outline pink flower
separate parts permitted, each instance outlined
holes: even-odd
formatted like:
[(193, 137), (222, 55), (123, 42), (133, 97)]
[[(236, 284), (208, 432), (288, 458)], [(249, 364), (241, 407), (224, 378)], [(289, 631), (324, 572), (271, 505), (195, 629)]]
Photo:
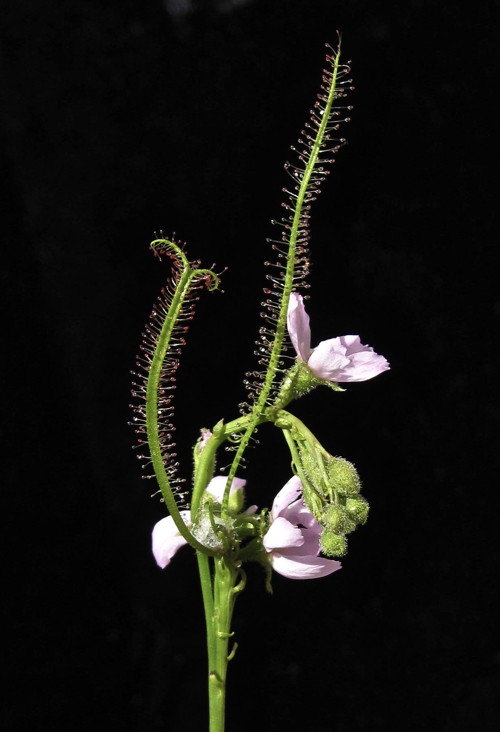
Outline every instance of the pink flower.
[(333, 382), (357, 382), (370, 379), (390, 368), (386, 359), (382, 356), (375, 353), (373, 348), (361, 344), (360, 337), (356, 335), (346, 335), (319, 342), (318, 346), (312, 349), (310, 344), (311, 338), (309, 319), (304, 307), (302, 296), (293, 291), (290, 297), (287, 316), (288, 331), (297, 355), (317, 378)]
[[(163, 569), (168, 565), (175, 554), (181, 547), (188, 543), (180, 534), (170, 514), (155, 524), (152, 534), (152, 548), (153, 554), (158, 565)], [(185, 524), (189, 526), (190, 510), (183, 510), (179, 512)]]
[[(181, 547), (188, 543), (180, 534), (171, 516), (167, 516), (159, 521), (153, 528), (152, 537), (152, 548), (153, 554), (157, 563), (161, 568), (165, 568), (170, 562), (172, 558)], [(212, 495), (217, 502), (221, 502), (227, 480), (227, 476), (216, 476), (210, 482), (207, 487), (206, 491)], [(234, 478), (230, 491), (230, 495), (242, 489), (245, 485), (246, 481), (238, 478)], [(180, 513), (183, 520), (188, 527), (190, 524), (190, 510), (182, 510)]]
[(294, 476), (285, 485), (276, 496), (271, 510), (272, 524), (263, 538), (263, 546), (268, 553), (273, 569), (284, 576), (293, 579), (307, 579), (326, 576), (341, 568), (341, 562), (319, 557), (321, 528), (305, 504), (302, 497), (302, 484), (298, 477)]

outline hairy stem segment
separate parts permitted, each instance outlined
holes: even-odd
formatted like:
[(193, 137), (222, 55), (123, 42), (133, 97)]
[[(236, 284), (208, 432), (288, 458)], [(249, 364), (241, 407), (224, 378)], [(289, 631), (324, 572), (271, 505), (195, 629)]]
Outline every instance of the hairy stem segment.
[(302, 272), (297, 266), (297, 254), (305, 255), (310, 204), (315, 198), (325, 171), (317, 164), (322, 161), (320, 156), (325, 149), (325, 144), (332, 141), (331, 131), (337, 129), (338, 124), (332, 126), (333, 103), (337, 96), (343, 96), (344, 92), (338, 92), (338, 80), (340, 65), (340, 46), (332, 57), (328, 57), (332, 67), (325, 71), (323, 79), (326, 85), (322, 87), (325, 94), (319, 94), (318, 111), (312, 114), (311, 120), (314, 124), (306, 125), (315, 131), (315, 135), (306, 135), (307, 140), (299, 159), (304, 167), (295, 171), (296, 188), (294, 193), (288, 192), (292, 205), (287, 207), (292, 210), (290, 223), (285, 223), (282, 245), (286, 247), (286, 252), (281, 251), (281, 256), (286, 259), (286, 265), (281, 264), (282, 272), (279, 282), (275, 283), (279, 292), (279, 301), (272, 305), (267, 303), (272, 315), (274, 330), (272, 342), (267, 344), (266, 372), (258, 389), (249, 417), (248, 425), (241, 436), (237, 450), (229, 471), (222, 506), (222, 515), (226, 517), (230, 488), (244, 453), (255, 429), (262, 420), (266, 406), (270, 406), (270, 397), (282, 371), (280, 362), (283, 352), (286, 333), (287, 312), (290, 295), (298, 281), (302, 281), (309, 262), (302, 256)]

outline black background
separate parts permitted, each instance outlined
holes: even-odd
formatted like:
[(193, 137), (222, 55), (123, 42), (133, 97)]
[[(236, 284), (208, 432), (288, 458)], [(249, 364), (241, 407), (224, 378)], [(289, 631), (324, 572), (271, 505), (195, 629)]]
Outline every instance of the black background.
[[(370, 382), (349, 385), (347, 394), (316, 392), (294, 408), (330, 451), (356, 463), (372, 510), (368, 525), (354, 535), (342, 571), (322, 580), (301, 583), (274, 576), (274, 596), (265, 594), (260, 567), (250, 567), (248, 588), (237, 605), (234, 625), (240, 646), (230, 670), (228, 729), (355, 732), (359, 730), (494, 730), (499, 721), (500, 649), (498, 630), (498, 321), (500, 309), (494, 251), (496, 117), (494, 112), (498, 3), (483, 1), (466, 10), (456, 2), (339, 0), (131, 1), (41, 3), (19, 0), (2, 10), (2, 179), (7, 182), (2, 218), (2, 290), (7, 299), (3, 341), (3, 467), (5, 663), (3, 730), (49, 729), (192, 730), (205, 729), (205, 657), (202, 611), (193, 556), (185, 549), (162, 574), (150, 555), (150, 529), (165, 514), (134, 458), (128, 408), (130, 380), (142, 328), (168, 272), (147, 251), (158, 228), (188, 242), (190, 256), (227, 269), (223, 294), (205, 295), (192, 325), (177, 384), (177, 439), (185, 476), (190, 472), (190, 449), (201, 427), (236, 416), (244, 371), (255, 366), (253, 353), (271, 218), (280, 216), (285, 162), (314, 101), (324, 61), (324, 47), (342, 29), (344, 59), (351, 59), (356, 88), (348, 139), (313, 211), (311, 317), (314, 342), (343, 333), (357, 333), (391, 361), (392, 370)], [(287, 451), (271, 428), (263, 429), (248, 466), (249, 500), (266, 505), (290, 475)]]

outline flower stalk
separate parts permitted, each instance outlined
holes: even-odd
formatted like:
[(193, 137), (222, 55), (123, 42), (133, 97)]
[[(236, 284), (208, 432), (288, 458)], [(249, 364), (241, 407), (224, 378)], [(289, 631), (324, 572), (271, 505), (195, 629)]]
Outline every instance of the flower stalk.
[(223, 732), (225, 728), (226, 687), (228, 663), (234, 656), (237, 646), (236, 642), (229, 652), (229, 643), (233, 637), (231, 630), (231, 623), (236, 597), (244, 589), (245, 578), (243, 573), (223, 557), (218, 557), (213, 560), (214, 570), (212, 578), (211, 561), (205, 554), (197, 552), (198, 565), (205, 613), (208, 659), (209, 732)]

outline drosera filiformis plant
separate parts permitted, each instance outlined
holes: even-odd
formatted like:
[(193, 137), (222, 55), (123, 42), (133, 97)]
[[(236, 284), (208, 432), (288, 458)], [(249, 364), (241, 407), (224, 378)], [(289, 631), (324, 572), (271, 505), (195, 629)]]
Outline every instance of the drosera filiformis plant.
[[(311, 333), (303, 295), (309, 289), (311, 208), (334, 162), (334, 156), (345, 142), (342, 131), (352, 108), (345, 101), (352, 86), (349, 64), (341, 63), (340, 40), (336, 49), (328, 48), (320, 90), (293, 154), (293, 161), (284, 164), (290, 178), (282, 218), (272, 222), (279, 233), (268, 241), (270, 248), (257, 344), (258, 366), (245, 374), (246, 400), (238, 406), (238, 414), (228, 421), (222, 419), (210, 428), (202, 428), (193, 450), (193, 469), (191, 486), (180, 476), (174, 441), (173, 406), (176, 374), (191, 319), (203, 290), (219, 290), (221, 274), (188, 259), (184, 245), (161, 234), (150, 244), (154, 255), (170, 264), (171, 276), (151, 312), (143, 337), (132, 389), (135, 428), (138, 452), (147, 476), (155, 479), (168, 513), (153, 529), (153, 552), (159, 567), (166, 568), (179, 548), (189, 544), (196, 552), (205, 613), (208, 656), (209, 732), (224, 731), (227, 667), (236, 650), (230, 625), (235, 601), (246, 585), (245, 561), (262, 564), (266, 586), (271, 591), (272, 570), (292, 579), (309, 579), (327, 576), (342, 567), (338, 560), (347, 552), (347, 536), (368, 519), (368, 503), (361, 493), (361, 482), (353, 464), (328, 452), (305, 424), (288, 409), (291, 403), (319, 386), (342, 392), (340, 384), (368, 380), (390, 368), (386, 360), (354, 335), (336, 336), (311, 347)], [(271, 508), (246, 507), (246, 481), (238, 474), (256, 430), (266, 422), (277, 427), (270, 435), (284, 438), (290, 452), (293, 473), (271, 501)], [(229, 447), (233, 456), (226, 475), (216, 475), (219, 451)], [(277, 492), (270, 485), (270, 496)]]

